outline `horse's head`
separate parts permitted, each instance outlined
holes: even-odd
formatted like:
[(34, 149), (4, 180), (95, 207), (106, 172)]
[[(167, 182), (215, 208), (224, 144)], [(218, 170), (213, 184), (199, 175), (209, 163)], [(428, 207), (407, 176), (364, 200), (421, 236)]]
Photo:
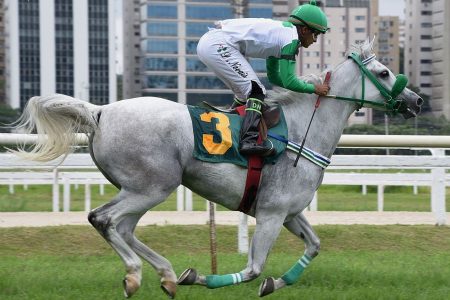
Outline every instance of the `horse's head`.
[(361, 87), (359, 91), (355, 91), (360, 104), (366, 107), (370, 107), (385, 111), (392, 114), (401, 113), (406, 119), (417, 116), (420, 112), (423, 99), (418, 95), (406, 87), (408, 79), (403, 73), (396, 76), (384, 65), (377, 60), (372, 48), (373, 40), (370, 44), (367, 40), (365, 43), (354, 47), (353, 51), (347, 56), (358, 66), (361, 76)]

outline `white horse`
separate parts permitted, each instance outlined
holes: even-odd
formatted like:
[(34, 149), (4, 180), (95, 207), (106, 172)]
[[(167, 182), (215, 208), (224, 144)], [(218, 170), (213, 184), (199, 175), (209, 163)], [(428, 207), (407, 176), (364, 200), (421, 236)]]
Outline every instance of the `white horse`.
[[(191, 118), (185, 105), (159, 98), (147, 97), (126, 100), (103, 106), (98, 106), (63, 95), (53, 95), (45, 97), (34, 97), (29, 101), (18, 126), (24, 128), (29, 132), (36, 130), (41, 139), (29, 153), (23, 150), (17, 154), (32, 160), (48, 161), (69, 153), (75, 141), (74, 132), (84, 132), (90, 135), (90, 151), (98, 167), (120, 191), (110, 202), (91, 211), (88, 218), (90, 222), (119, 255), (125, 265), (124, 291), (126, 297), (132, 296), (141, 285), (142, 258), (154, 268), (161, 278), (161, 287), (171, 297), (175, 296), (177, 285), (177, 277), (169, 261), (137, 239), (134, 234), (135, 227), (141, 217), (150, 209), (161, 203), (181, 184), (209, 200), (224, 206), (231, 210), (237, 210), (243, 194), (247, 169), (231, 164), (202, 162), (192, 156), (194, 145)], [(297, 281), (304, 269), (319, 252), (320, 241), (302, 213), (311, 201), (323, 178), (324, 169), (302, 158), (297, 167), (292, 166), (297, 155), (285, 151), (275, 164), (264, 167), (257, 200), (248, 214), (256, 218), (256, 227), (250, 246), (247, 266), (240, 272), (233, 274), (203, 276), (192, 269), (186, 270), (178, 280), (178, 284), (196, 284), (214, 288), (250, 281), (258, 277), (262, 271), (269, 252), (283, 226), (304, 241), (306, 248), (303, 256), (289, 271), (277, 278), (270, 277), (264, 280), (259, 290), (259, 295), (263, 296)], [(323, 98), (308, 135), (305, 146), (327, 157), (332, 156), (349, 117), (361, 104), (400, 112), (406, 117), (412, 117), (419, 113), (422, 100), (419, 96), (403, 86), (393, 95), (397, 102), (385, 95), (396, 85), (396, 77), (383, 65), (373, 57), (371, 44), (367, 42), (356, 47), (356, 58), (361, 58), (362, 66), (353, 59), (347, 59), (333, 70), (330, 85), (330, 94), (336, 94), (339, 98), (356, 102)], [(301, 141), (304, 136), (317, 96), (284, 91), (269, 100), (281, 104), (289, 130), (289, 140)], [(323, 78), (308, 76), (305, 80), (318, 83)], [(365, 86), (365, 96), (361, 96), (363, 81)], [(378, 86), (374, 85), (373, 77), (378, 82)], [(363, 68), (367, 74), (361, 76)]]

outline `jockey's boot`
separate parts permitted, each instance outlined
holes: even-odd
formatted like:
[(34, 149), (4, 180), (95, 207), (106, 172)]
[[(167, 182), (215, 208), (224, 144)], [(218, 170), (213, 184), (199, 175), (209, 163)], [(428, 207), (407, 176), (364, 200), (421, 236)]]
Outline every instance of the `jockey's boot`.
[(257, 140), (259, 135), (259, 124), (261, 120), (261, 112), (263, 101), (255, 98), (249, 98), (247, 101), (246, 110), (246, 114), (243, 120), (240, 132), (240, 137), (239, 150), (242, 155), (249, 155), (268, 156), (273, 155), (275, 151), (272, 146), (268, 145), (265, 143), (261, 144), (257, 144)]
[(233, 110), (239, 106), (245, 105), (246, 104), (245, 102), (240, 100), (235, 97), (233, 100), (233, 102), (229, 109), (232, 110)]

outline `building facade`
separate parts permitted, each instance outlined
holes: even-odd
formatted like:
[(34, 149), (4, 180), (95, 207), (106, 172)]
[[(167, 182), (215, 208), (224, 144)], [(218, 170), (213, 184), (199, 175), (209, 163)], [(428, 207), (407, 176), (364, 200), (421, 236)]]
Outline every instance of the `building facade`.
[(432, 97), (431, 105), (433, 113), (438, 116), (444, 116), (450, 121), (450, 34), (450, 2), (443, 0), (435, 0), (433, 3), (433, 13), (432, 24), (433, 28), (432, 35), (433, 35), (432, 58), (433, 63), (432, 68), (432, 89), (431, 93)]
[(400, 66), (400, 40), (399, 17), (395, 16), (377, 16), (374, 20), (374, 30), (376, 38), (376, 44), (378, 60), (380, 62), (387, 66), (394, 74), (398, 74)]
[[(218, 20), (237, 17), (259, 17), (286, 20), (293, 9), (298, 5), (310, 1), (283, 0), (279, 1), (265, 0), (216, 0), (212, 1), (196, 0), (175, 0), (171, 1), (143, 0), (139, 1), (123, 1), (124, 21), (124, 99), (141, 95), (146, 96), (159, 96), (184, 103), (195, 104), (204, 100), (223, 105), (232, 103), (232, 94), (224, 84), (197, 59), (196, 48), (199, 38)], [(353, 1), (339, 0), (318, 1), (328, 16), (331, 31), (325, 35), (321, 35), (319, 41), (308, 49), (301, 48), (298, 60), (298, 75), (314, 73), (319, 74), (343, 61), (351, 44), (364, 42), (373, 32), (372, 20), (378, 13), (378, 1), (359, 0)], [(260, 59), (248, 59), (267, 88), (271, 87), (266, 77), (265, 61)], [(362, 109), (352, 117), (353, 123), (371, 123), (371, 111)], [(140, 34), (136, 29), (140, 23)], [(139, 5), (140, 16), (136, 14)], [(138, 33), (140, 37), (140, 46), (138, 42)], [(140, 49), (140, 54), (135, 50)]]
[(116, 82), (114, 49), (114, 14), (112, 0), (5, 0), (6, 53), (7, 57), (6, 72), (6, 102), (14, 108), (23, 108), (29, 98), (38, 95), (61, 93), (98, 104), (106, 104), (116, 100)]
[(4, 25), (4, 0), (0, 0), (0, 104), (4, 104), (5, 102), (5, 34), (6, 36)]
[[(139, 96), (158, 96), (183, 103), (196, 104), (204, 100), (218, 104), (230, 104), (233, 97), (229, 89), (197, 58), (196, 51), (198, 40), (218, 20), (239, 17), (259, 17), (270, 18), (287, 15), (287, 8), (281, 9), (281, 3), (286, 5), (289, 1), (280, 1), (280, 6), (276, 10), (271, 0), (248, 0), (241, 1), (217, 0), (211, 1), (197, 0), (175, 1), (142, 0), (140, 1), (124, 1), (124, 98)], [(265, 84), (269, 85), (265, 73), (265, 61), (250, 59), (251, 63), (259, 74)], [(139, 37), (137, 27), (139, 23)], [(135, 12), (139, 9), (139, 15)]]
[(421, 93), (431, 96), (432, 92), (432, 69), (433, 55), (432, 51), (433, 37), (432, 30), (433, 0), (406, 0), (405, 5), (405, 49), (404, 58), (405, 72), (409, 79), (409, 83), (420, 88)]
[(450, 120), (450, 100), (449, 96), (450, 90), (450, 40), (448, 32), (450, 32), (450, 2), (442, 0), (405, 0), (406, 5), (405, 44), (405, 72), (410, 79), (410, 83), (420, 88), (421, 93), (430, 96), (430, 103), (433, 114), (437, 116), (444, 116)]
[(126, 99), (138, 97), (142, 94), (141, 87), (141, 73), (140, 63), (141, 59), (140, 40), (140, 27), (141, 22), (140, 13), (140, 0), (129, 0), (127, 1), (122, 1), (123, 9), (123, 67), (123, 98)]

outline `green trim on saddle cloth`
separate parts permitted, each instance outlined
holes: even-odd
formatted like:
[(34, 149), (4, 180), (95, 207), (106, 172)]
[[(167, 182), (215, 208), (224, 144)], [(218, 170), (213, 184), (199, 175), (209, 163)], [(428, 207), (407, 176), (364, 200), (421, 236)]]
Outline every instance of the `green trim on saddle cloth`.
[[(233, 114), (229, 114), (216, 111), (212, 111), (201, 107), (187, 105), (192, 120), (194, 139), (194, 147), (193, 156), (197, 159), (208, 162), (219, 163), (232, 163), (240, 166), (247, 167), (247, 158), (239, 153), (238, 147), (239, 145), (239, 135), (242, 119), (239, 115)], [(286, 144), (270, 137), (268, 138), (273, 144), (277, 154), (273, 156), (265, 158), (265, 163), (275, 163), (278, 158), (286, 149)], [(281, 109), (280, 121), (277, 125), (268, 131), (284, 137), (289, 136), (286, 122)]]

